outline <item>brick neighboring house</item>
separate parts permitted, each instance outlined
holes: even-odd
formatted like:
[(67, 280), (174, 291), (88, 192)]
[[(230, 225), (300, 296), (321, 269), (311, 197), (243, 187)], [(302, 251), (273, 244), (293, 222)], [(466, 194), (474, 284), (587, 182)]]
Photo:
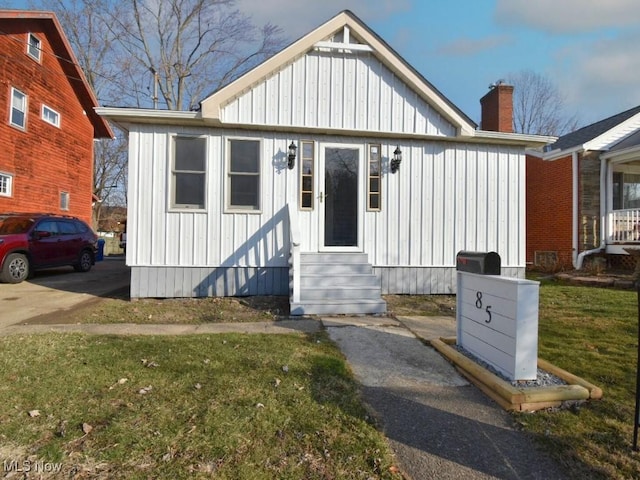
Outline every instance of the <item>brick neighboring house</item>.
[(626, 247), (640, 247), (640, 105), (582, 128), (561, 137), (545, 148), (543, 153), (534, 153), (527, 156), (526, 177), (527, 216), (526, 263), (531, 266), (558, 269), (582, 268), (590, 257), (605, 255), (610, 266), (632, 266)]
[(91, 223), (93, 195), (93, 139), (114, 137), (107, 122), (96, 114), (94, 109), (98, 104), (55, 14), (48, 12), (0, 10), (0, 109), (3, 113), (0, 123), (0, 211), (45, 212), (73, 215)]

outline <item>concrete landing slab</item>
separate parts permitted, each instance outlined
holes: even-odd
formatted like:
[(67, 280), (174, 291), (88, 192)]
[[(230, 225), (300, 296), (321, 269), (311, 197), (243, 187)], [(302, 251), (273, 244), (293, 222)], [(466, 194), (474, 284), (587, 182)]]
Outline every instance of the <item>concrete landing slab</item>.
[(433, 349), (426, 346), (410, 332), (402, 327), (370, 326), (361, 327), (353, 326), (332, 327), (325, 324), (330, 337), (340, 348), (345, 355), (358, 381), (364, 386), (406, 388), (420, 389), (426, 385), (451, 386), (460, 386), (468, 384), (442, 356)]

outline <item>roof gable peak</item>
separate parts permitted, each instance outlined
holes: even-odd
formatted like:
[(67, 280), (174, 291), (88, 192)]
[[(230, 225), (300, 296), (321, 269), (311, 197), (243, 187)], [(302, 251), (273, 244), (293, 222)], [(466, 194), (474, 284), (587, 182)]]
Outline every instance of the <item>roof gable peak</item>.
[(213, 93), (201, 102), (201, 110), (203, 118), (216, 122), (221, 122), (221, 111), (224, 105), (236, 98), (240, 94), (309, 52), (314, 50), (331, 54), (356, 54), (367, 53), (374, 56), (454, 126), (462, 135), (472, 135), (476, 128), (476, 124), (462, 112), (374, 32), (349, 10), (344, 10), (335, 16), (237, 79)]

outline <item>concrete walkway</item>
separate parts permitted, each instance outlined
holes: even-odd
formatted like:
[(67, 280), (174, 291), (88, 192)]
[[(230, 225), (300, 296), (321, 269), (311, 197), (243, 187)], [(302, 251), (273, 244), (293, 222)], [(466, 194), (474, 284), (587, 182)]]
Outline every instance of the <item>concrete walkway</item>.
[(455, 336), (455, 320), (451, 317), (400, 317), (396, 319), (381, 317), (336, 317), (257, 323), (178, 325), (136, 325), (132, 324), (86, 325), (13, 325), (0, 329), (0, 335), (57, 332), (82, 332), (90, 334), (143, 335), (169, 335), (230, 332), (275, 334), (300, 332), (306, 333), (325, 328), (344, 354), (362, 388), (363, 398), (378, 418), (396, 456), (397, 462), (407, 479), (511, 479), (515, 480), (534, 479), (548, 480), (568, 478), (550, 458), (538, 450), (529, 436), (513, 428), (510, 416), (459, 375), (448, 362), (426, 343), (433, 338)]

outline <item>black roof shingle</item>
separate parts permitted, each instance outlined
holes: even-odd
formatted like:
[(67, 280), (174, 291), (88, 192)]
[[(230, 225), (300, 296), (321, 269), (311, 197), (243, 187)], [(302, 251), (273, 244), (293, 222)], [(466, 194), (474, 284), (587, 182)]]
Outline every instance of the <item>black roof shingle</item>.
[(548, 147), (548, 151), (559, 150), (566, 150), (583, 144), (595, 138), (635, 115), (640, 113), (640, 105), (633, 108), (581, 128), (575, 131), (559, 137), (556, 141)]

